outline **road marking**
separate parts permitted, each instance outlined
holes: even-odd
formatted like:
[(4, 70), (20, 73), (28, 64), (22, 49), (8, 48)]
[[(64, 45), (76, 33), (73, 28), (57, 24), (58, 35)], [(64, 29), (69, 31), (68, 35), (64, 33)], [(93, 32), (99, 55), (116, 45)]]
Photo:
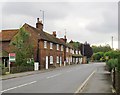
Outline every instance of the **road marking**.
[(94, 70), (89, 76), (82, 84), (77, 90), (76, 92), (75, 90), (75, 94), (78, 93), (80, 93), (81, 92), (83, 88), (91, 77), (95, 74), (96, 70)]
[(47, 77), (47, 79), (55, 77), (61, 75), (61, 73), (60, 73)]
[(70, 71), (66, 71), (66, 72), (70, 72), (74, 70), (68, 70)]
[(28, 83), (14, 87), (1, 91), (1, 93), (11, 90), (22, 87), (28, 85), (32, 84), (38, 81), (34, 81), (29, 83)]

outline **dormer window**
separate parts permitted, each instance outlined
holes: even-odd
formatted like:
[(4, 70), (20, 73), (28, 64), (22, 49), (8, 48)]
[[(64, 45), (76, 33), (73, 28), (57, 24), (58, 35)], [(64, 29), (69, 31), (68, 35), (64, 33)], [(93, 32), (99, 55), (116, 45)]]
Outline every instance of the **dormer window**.
[(47, 48), (47, 41), (44, 41), (44, 48)]

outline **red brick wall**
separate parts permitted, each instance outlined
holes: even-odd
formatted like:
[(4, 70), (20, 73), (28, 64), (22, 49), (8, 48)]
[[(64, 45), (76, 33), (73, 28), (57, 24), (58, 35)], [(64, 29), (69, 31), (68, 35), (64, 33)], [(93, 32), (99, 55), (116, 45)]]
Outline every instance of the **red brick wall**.
[(40, 47), (39, 46), (40, 50), (39, 53), (40, 53), (39, 57), (40, 59), (40, 63), (42, 68), (45, 68), (46, 60), (46, 56), (48, 56), (49, 58), (49, 62), (48, 60), (49, 64), (49, 67), (53, 65), (51, 63), (50, 65), (50, 56), (53, 56), (53, 64), (54, 66), (58, 66), (61, 64), (59, 63), (60, 64), (56, 63), (57, 61), (56, 57), (59, 56), (59, 57), (62, 56), (62, 65), (64, 61), (64, 53), (65, 52), (61, 51), (61, 45), (59, 45), (59, 50), (57, 50), (57, 48), (56, 44), (53, 43), (53, 49), (50, 49), (50, 42), (47, 41), (47, 48), (44, 48), (44, 41), (40, 41), (39, 45)]

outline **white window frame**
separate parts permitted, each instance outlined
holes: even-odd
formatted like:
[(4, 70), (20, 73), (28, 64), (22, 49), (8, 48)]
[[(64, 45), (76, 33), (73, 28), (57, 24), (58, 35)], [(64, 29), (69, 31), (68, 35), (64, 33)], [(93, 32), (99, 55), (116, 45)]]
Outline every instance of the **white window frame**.
[(61, 51), (63, 51), (63, 45), (61, 45)]
[(66, 58), (66, 62), (68, 63), (69, 62), (69, 58), (67, 56)]
[(72, 49), (70, 49), (70, 53), (72, 53)]
[(76, 54), (78, 54), (78, 51), (76, 49)]
[(44, 48), (47, 48), (47, 41), (44, 41)]
[(72, 51), (72, 54), (74, 54), (74, 48)]
[(59, 50), (59, 44), (57, 44), (57, 50)]
[(50, 42), (50, 49), (53, 49), (53, 44), (54, 43)]
[(69, 48), (68, 50), (68, 46), (66, 49), (66, 52), (68, 52)]
[(50, 56), (50, 64), (53, 64), (53, 56)]
[(59, 62), (59, 56), (57, 56), (57, 60), (56, 60), (58, 64)]

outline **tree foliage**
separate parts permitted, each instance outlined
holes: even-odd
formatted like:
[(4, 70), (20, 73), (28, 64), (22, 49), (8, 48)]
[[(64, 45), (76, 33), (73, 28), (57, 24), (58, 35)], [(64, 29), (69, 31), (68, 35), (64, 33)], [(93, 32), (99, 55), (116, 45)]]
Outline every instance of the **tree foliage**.
[(93, 51), (94, 53), (101, 52), (107, 52), (111, 50), (112, 50), (110, 46), (109, 45), (103, 46), (99, 45), (101, 46), (92, 46)]
[[(87, 43), (85, 44), (81, 44), (79, 48), (80, 48), (82, 56), (83, 55), (88, 57), (86, 58), (90, 58), (93, 54), (93, 51), (89, 44)], [(84, 49), (83, 50), (83, 48), (84, 48)]]
[(15, 50), (14, 51), (16, 54), (16, 65), (22, 66), (21, 65), (27, 66), (25, 65), (29, 65), (31, 64), (27, 64), (28, 58), (32, 58), (33, 56), (33, 48), (32, 43), (28, 40), (30, 40), (30, 36), (28, 32), (22, 27), (23, 28), (20, 28), (18, 33), (13, 39), (11, 43), (11, 44), (15, 46)]

